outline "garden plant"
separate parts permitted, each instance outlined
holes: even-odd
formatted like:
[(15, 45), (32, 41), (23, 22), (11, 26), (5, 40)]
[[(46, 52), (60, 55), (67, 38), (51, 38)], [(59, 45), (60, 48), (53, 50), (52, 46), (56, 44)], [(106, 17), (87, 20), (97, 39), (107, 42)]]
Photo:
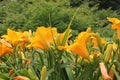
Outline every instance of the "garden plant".
[(83, 31), (78, 34), (74, 40), (71, 40), (72, 35), (71, 32), (72, 32), (71, 25), (72, 19), (66, 30), (62, 33), (58, 32), (56, 27), (48, 27), (42, 26), (38, 27), (35, 32), (31, 30), (25, 31), (18, 30), (16, 31), (11, 29), (7, 29), (7, 33), (2, 35), (0, 41), (0, 80), (20, 80), (18, 79), (25, 80), (120, 80), (120, 20), (116, 18), (107, 18), (108, 20), (109, 21), (113, 23), (112, 26), (112, 30), (116, 30), (112, 37), (108, 38), (102, 37), (101, 36), (98, 32), (94, 32), (89, 26), (86, 31)]
[(0, 0), (0, 80), (120, 80), (120, 21), (119, 10), (120, 6), (118, 5), (120, 2), (119, 0)]

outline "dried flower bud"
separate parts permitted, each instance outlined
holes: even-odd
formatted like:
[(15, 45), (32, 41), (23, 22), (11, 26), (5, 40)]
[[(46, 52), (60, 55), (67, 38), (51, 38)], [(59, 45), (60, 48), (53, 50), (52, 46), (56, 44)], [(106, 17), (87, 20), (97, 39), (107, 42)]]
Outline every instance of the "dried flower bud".
[(28, 58), (26, 61), (27, 64), (30, 64), (31, 62), (30, 58), (29, 60)]
[(8, 76), (10, 76), (15, 72), (13, 71), (15, 70), (11, 69), (8, 74)]

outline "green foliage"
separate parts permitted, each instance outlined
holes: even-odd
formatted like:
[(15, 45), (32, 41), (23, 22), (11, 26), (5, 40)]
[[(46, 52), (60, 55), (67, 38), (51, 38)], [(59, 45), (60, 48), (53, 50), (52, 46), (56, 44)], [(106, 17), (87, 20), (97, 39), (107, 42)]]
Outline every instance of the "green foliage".
[[(15, 1), (11, 1), (8, 0), (0, 2), (0, 34), (6, 33), (5, 32), (7, 28), (19, 29), (26, 30), (32, 29), (33, 30), (34, 30), (39, 26), (50, 26), (57, 27), (58, 31), (61, 32), (62, 32), (67, 28), (70, 21), (72, 17), (76, 10), (76, 8), (75, 7), (71, 7), (70, 2), (69, 0), (53, 0), (55, 1), (49, 0), (25, 0), (19, 1), (21, 0)], [(90, 2), (83, 2), (80, 7), (80, 8), (75, 16), (75, 17), (72, 23), (71, 27), (74, 31), (78, 31), (79, 32), (84, 30), (89, 26), (93, 28), (93, 30), (94, 30), (100, 27), (104, 27), (108, 25), (108, 22), (106, 21), (106, 17), (118, 17), (118, 16), (117, 12), (113, 11), (110, 9), (106, 9), (98, 10), (98, 6), (96, 5), (92, 7), (89, 7)]]
[[(108, 21), (105, 19), (108, 17), (116, 17), (114, 16), (118, 17), (118, 16), (117, 12), (110, 10), (112, 9), (108, 9), (104, 10), (106, 9), (98, 10), (98, 9), (97, 5), (92, 7), (89, 7), (89, 3), (85, 2), (87, 3), (85, 3), (80, 6), (80, 10), (78, 12), (78, 14), (77, 14), (75, 19), (73, 20), (72, 29), (76, 30), (81, 31), (85, 30), (87, 27), (92, 27), (94, 31), (95, 30), (96, 32), (96, 29), (106, 27), (108, 25)], [(112, 13), (114, 14), (111, 14)]]
[[(47, 34), (41, 33), (41, 29), (38, 33), (36, 29), (35, 35), (31, 35), (35, 32), (24, 35), (26, 34), (24, 33), (11, 31), (10, 34), (6, 35), (6, 40), (4, 39), (0, 39), (1, 48), (0, 48), (3, 52), (0, 53), (0, 80), (13, 80), (17, 77), (28, 78), (31, 80), (101, 80), (101, 78), (102, 78), (106, 79), (107, 74), (108, 76), (107, 79), (108, 79), (119, 80), (120, 78), (119, 74), (120, 70), (119, 68), (120, 66), (120, 58), (119, 60), (120, 54), (120, 39), (118, 38), (108, 38), (110, 39), (108, 42), (102, 43), (102, 38), (98, 33), (96, 34), (92, 32), (90, 28), (87, 29), (86, 32), (81, 32), (79, 37), (79, 33), (76, 40), (74, 40), (73, 44), (69, 44), (70, 39), (69, 41), (68, 39), (71, 34), (69, 30), (73, 17), (72, 19), (69, 24), (69, 25), (61, 39), (59, 32), (56, 36), (50, 35), (53, 31), (48, 32)], [(9, 44), (12, 44), (11, 39), (15, 42), (19, 41), (18, 42), (18, 43), (11, 45)], [(113, 77), (108, 75), (110, 72), (112, 71), (114, 75)], [(29, 43), (28, 39), (34, 39), (33, 42)], [(35, 45), (32, 47), (30, 47), (29, 48), (29, 44)], [(38, 47), (40, 44), (43, 48), (44, 47), (43, 49)], [(9, 48), (14, 50), (9, 52)], [(45, 32), (44, 28), (40, 28)], [(48, 41), (46, 40), (50, 39), (53, 41)], [(93, 41), (94, 39), (98, 40), (94, 42)], [(16, 41), (16, 36), (18, 36), (18, 38)], [(12, 38), (8, 36), (13, 36), (13, 38)], [(46, 36), (47, 38), (48, 39), (43, 38)], [(96, 43), (97, 41), (97, 45), (93, 45)], [(63, 49), (59, 48), (61, 47), (65, 48)], [(20, 37), (17, 35), (19, 33)], [(35, 46), (37, 47), (35, 49), (34, 46)], [(106, 28), (109, 30), (108, 28), (109, 26)], [(78, 44), (77, 46), (74, 44)], [(45, 36), (41, 36), (44, 35), (45, 35)], [(72, 47), (71, 49), (69, 48)], [(15, 37), (14, 36), (15, 33)]]
[(79, 6), (81, 5), (83, 0), (70, 0), (70, 4), (72, 7)]
[(89, 3), (90, 8), (91, 7), (97, 4), (99, 5), (99, 7), (98, 5), (99, 9), (103, 9), (112, 8), (112, 10), (118, 10), (119, 11), (120, 7), (119, 3), (120, 5), (120, 0), (70, 0), (70, 4), (72, 7), (76, 7), (79, 6), (84, 3), (84, 1), (90, 2)]
[(112, 37), (114, 33), (114, 32), (111, 28), (110, 26), (106, 26), (108, 27), (99, 28), (95, 30), (97, 32), (101, 34), (99, 35), (106, 37), (107, 38), (108, 37)]

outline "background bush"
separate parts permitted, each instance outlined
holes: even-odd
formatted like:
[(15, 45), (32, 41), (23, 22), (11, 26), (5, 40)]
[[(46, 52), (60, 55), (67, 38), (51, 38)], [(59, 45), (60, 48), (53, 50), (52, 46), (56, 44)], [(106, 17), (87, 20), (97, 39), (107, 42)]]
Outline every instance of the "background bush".
[[(90, 4), (92, 3), (91, 1), (87, 2), (83, 2), (82, 0), (78, 0), (79, 2), (77, 3), (79, 3), (78, 7), (74, 6), (75, 7), (71, 6), (71, 1), (67, 0), (45, 0), (47, 1), (43, 0), (5, 0), (0, 2), (0, 34), (4, 34), (7, 28), (18, 29), (27, 30), (32, 29), (33, 31), (36, 30), (37, 27), (42, 26), (48, 26), (57, 27), (57, 28), (59, 32), (63, 32), (67, 27), (77, 8), (80, 7), (76, 14), (71, 26), (71, 27), (73, 30), (74, 35), (76, 35), (78, 32), (86, 30), (87, 27), (93, 27), (91, 28), (95, 31), (98, 30), (99, 27), (101, 31), (101, 28), (108, 26), (108, 21), (107, 23), (106, 17), (119, 17), (117, 12), (110, 9), (111, 8), (103, 9), (99, 10), (99, 7), (97, 1), (91, 8)], [(74, 3), (74, 0), (73, 1), (72, 3)], [(106, 29), (105, 27), (104, 30)], [(110, 34), (112, 34), (111, 32)], [(108, 31), (108, 28), (107, 29)]]
[(90, 4), (88, 5), (93, 6), (97, 4), (99, 5), (98, 8), (101, 9), (106, 9), (111, 7), (112, 10), (119, 10), (120, 9), (120, 5), (118, 4), (120, 4), (120, 0), (70, 0), (70, 5), (73, 7), (79, 6), (84, 3), (84, 1), (90, 2), (88, 3)]

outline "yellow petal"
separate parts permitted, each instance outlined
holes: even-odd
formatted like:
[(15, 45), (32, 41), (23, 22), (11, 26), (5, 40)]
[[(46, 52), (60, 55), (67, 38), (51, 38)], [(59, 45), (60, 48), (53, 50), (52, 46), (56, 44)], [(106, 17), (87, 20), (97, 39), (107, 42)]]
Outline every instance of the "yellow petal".
[(92, 36), (92, 35), (96, 35), (93, 33), (91, 33), (91, 30), (87, 30), (86, 32), (81, 32), (75, 40), (75, 43), (71, 44), (73, 45), (70, 45), (69, 49), (74, 52), (80, 56), (85, 58), (88, 59), (89, 57), (89, 53), (87, 49), (86, 45), (88, 38)]
[(115, 24), (120, 23), (120, 20), (116, 18), (107, 18), (108, 20), (109, 21)]
[(70, 50), (75, 53), (82, 57), (86, 58), (87, 60), (89, 56), (89, 54), (85, 45), (77, 43), (73, 43), (75, 44), (69, 46), (69, 50)]
[(34, 36), (30, 38), (29, 39), (31, 43), (31, 45), (30, 43), (31, 47), (42, 49), (42, 50), (45, 49), (49, 48), (50, 44), (54, 42), (54, 38), (57, 34), (57, 30), (58, 29), (54, 28), (49, 27), (47, 28), (43, 26), (42, 27), (38, 27), (35, 33), (34, 32)]

